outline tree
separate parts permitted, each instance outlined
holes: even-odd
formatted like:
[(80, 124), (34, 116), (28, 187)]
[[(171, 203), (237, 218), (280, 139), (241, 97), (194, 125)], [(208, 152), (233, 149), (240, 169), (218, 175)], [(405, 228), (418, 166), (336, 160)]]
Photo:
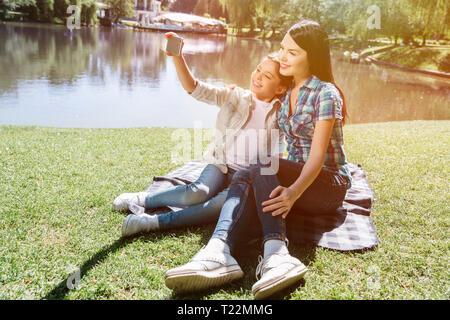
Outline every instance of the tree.
[(111, 11), (113, 12), (114, 18), (113, 22), (117, 24), (120, 18), (121, 17), (131, 17), (135, 15), (134, 6), (134, 1), (132, 0), (108, 0), (106, 1), (111, 7)]
[(349, 9), (352, 4), (352, 0), (320, 0), (320, 22), (323, 27), (330, 33), (336, 33), (345, 34), (347, 30), (349, 25), (345, 22), (345, 18), (348, 14)]
[(217, 19), (222, 18), (226, 18), (224, 19), (228, 20), (228, 16), (225, 10), (225, 9), (220, 2), (220, 0), (211, 0), (209, 10), (209, 14), (210, 12), (211, 16)]
[(168, 9), (169, 8), (171, 4), (169, 0), (160, 0), (161, 4), (161, 8), (164, 10)]
[(199, 0), (176, 0), (172, 5), (170, 8), (170, 11), (186, 13), (192, 13), (198, 1)]
[(198, 1), (192, 11), (194, 14), (202, 16), (203, 15), (206, 13), (209, 13), (209, 8), (210, 0), (198, 0)]
[(198, 0), (197, 4), (196, 5), (193, 10), (193, 13), (197, 15), (204, 16), (202, 15), (208, 14), (212, 17), (218, 19), (226, 16), (224, 9), (220, 2), (220, 0)]
[(248, 25), (252, 30), (255, 25), (255, 16), (254, 16), (256, 5), (257, 0), (220, 0), (221, 4), (227, 12), (229, 17), (230, 23), (234, 26), (238, 28), (242, 28)]
[(36, 4), (36, 1), (34, 0), (0, 0), (0, 8), (4, 9), (13, 10), (19, 7), (22, 7)]

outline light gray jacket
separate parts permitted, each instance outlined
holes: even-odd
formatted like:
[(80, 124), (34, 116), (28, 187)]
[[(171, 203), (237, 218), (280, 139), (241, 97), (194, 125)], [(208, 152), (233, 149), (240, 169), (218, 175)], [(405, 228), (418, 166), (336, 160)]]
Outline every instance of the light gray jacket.
[[(211, 142), (203, 156), (203, 160), (215, 165), (226, 175), (228, 169), (226, 165), (226, 146), (229, 146), (236, 133), (242, 128), (249, 118), (252, 104), (252, 92), (239, 87), (232, 89), (225, 87), (218, 87), (201, 81), (197, 81), (197, 85), (195, 89), (191, 94), (194, 98), (202, 102), (218, 106), (220, 110), (217, 116), (214, 132)], [(285, 151), (284, 136), (278, 126), (277, 119), (277, 112), (281, 102), (277, 99), (273, 99), (271, 103), (272, 107), (266, 116), (264, 128), (267, 130), (267, 138), (270, 149), (268, 152), (272, 155), (277, 156)]]

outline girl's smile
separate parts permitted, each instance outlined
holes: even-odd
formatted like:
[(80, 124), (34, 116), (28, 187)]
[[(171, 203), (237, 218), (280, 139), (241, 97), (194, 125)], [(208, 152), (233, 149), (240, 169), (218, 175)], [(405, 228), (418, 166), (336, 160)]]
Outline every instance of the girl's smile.
[(290, 67), (291, 66), (281, 62), (280, 65), (280, 69), (286, 69)]
[(277, 95), (281, 93), (285, 89), (280, 86), (280, 78), (276, 75), (278, 74), (277, 67), (276, 63), (269, 59), (264, 59), (256, 68), (253, 72), (251, 76), (251, 90), (255, 97), (260, 100), (269, 102)]
[(252, 86), (256, 88), (260, 88), (263, 86), (259, 84), (255, 81), (252, 81)]
[(306, 78), (309, 74), (309, 66), (307, 52), (298, 45), (290, 35), (291, 34), (287, 33), (281, 43), (280, 49), (278, 53), (278, 57), (280, 61), (280, 73), (285, 76), (294, 76), (294, 78)]

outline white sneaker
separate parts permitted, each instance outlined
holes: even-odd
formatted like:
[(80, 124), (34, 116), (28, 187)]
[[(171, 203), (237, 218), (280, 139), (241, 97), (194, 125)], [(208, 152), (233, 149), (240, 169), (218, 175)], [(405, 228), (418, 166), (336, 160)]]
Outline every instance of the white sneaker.
[(130, 209), (131, 204), (136, 204), (142, 207), (144, 206), (145, 198), (148, 194), (147, 192), (140, 192), (138, 193), (124, 193), (118, 196), (113, 202), (113, 210), (120, 211), (126, 211)]
[(157, 215), (152, 215), (144, 214), (139, 216), (131, 214), (126, 217), (123, 223), (122, 228), (122, 237), (128, 237), (140, 233), (154, 231), (159, 229), (159, 225)]
[(264, 299), (281, 290), (289, 286), (302, 278), (307, 271), (306, 266), (297, 259), (288, 254), (273, 254), (264, 260), (260, 255), (259, 260), (259, 264), (256, 270), (256, 276), (258, 280), (252, 287), (252, 291), (255, 299)]
[(167, 287), (175, 291), (196, 291), (218, 286), (232, 281), (239, 278), (243, 277), (243, 272), (235, 259), (230, 254), (222, 252), (215, 252), (203, 249), (201, 249), (187, 264), (167, 271), (165, 275), (165, 282)]

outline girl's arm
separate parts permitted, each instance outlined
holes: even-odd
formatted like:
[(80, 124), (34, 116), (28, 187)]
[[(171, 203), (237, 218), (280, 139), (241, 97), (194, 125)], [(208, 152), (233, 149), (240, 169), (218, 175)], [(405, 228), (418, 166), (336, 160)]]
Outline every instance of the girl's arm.
[(175, 66), (178, 78), (182, 85), (185, 90), (190, 94), (194, 91), (197, 85), (197, 81), (194, 77), (190, 71), (184, 58), (181, 54), (180, 56), (173, 56), (173, 59)]
[[(200, 101), (220, 107), (224, 106), (230, 97), (230, 96), (235, 95), (239, 96), (237, 87), (235, 90), (225, 87), (221, 88), (198, 81), (193, 75), (190, 70), (182, 54), (182, 49), (180, 55), (181, 56), (175, 56), (167, 52), (165, 53), (169, 56), (172, 56), (176, 70), (178, 78), (184, 89), (196, 99)], [(177, 35), (173, 31), (165, 34), (166, 39)], [(183, 50), (184, 41), (181, 45)]]
[(313, 137), (310, 154), (305, 164), (299, 177), (289, 188), (294, 192), (296, 201), (313, 182), (319, 174), (324, 163), (326, 153), (334, 125), (335, 119), (330, 119), (328, 120), (323, 120), (317, 121)]
[[(169, 56), (172, 56), (176, 70), (178, 78), (184, 89), (190, 94), (193, 92), (197, 85), (197, 81), (191, 72), (184, 58), (182, 52), (182, 48), (179, 56), (175, 56), (167, 52), (165, 53)], [(175, 36), (177, 36), (174, 32), (165, 33), (165, 37), (168, 38)], [(183, 49), (184, 44), (183, 42), (182, 47)]]
[(270, 195), (270, 200), (262, 202), (263, 212), (269, 212), (273, 211), (272, 214), (274, 216), (282, 214), (284, 220), (295, 202), (312, 183), (317, 178), (324, 163), (326, 151), (327, 150), (335, 120), (336, 119), (328, 119), (317, 121), (312, 142), (311, 149), (308, 159), (305, 164), (300, 175), (294, 183), (288, 187), (279, 186), (272, 191)]

